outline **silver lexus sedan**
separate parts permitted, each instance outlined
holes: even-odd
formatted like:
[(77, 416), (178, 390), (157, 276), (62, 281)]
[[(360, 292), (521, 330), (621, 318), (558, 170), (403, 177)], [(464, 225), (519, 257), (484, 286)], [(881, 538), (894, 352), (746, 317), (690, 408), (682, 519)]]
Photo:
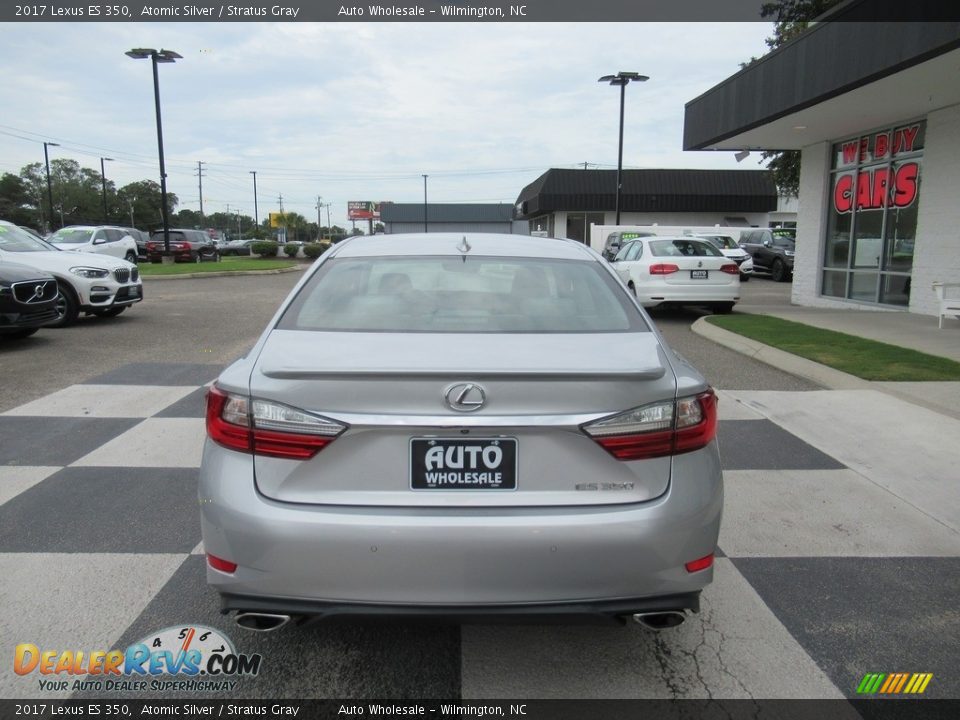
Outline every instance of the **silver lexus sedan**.
[(715, 394), (701, 375), (668, 347), (638, 303), (599, 254), (577, 242), (512, 235), (438, 234), (357, 236), (326, 251), (291, 292), (248, 355), (226, 368), (209, 391), (199, 496), (208, 580), (241, 627), (273, 631), (287, 622), (346, 615), (421, 615), (456, 620), (524, 616), (531, 620), (590, 616), (634, 620), (654, 629), (675, 626), (699, 606), (699, 593), (711, 581), (723, 499)]

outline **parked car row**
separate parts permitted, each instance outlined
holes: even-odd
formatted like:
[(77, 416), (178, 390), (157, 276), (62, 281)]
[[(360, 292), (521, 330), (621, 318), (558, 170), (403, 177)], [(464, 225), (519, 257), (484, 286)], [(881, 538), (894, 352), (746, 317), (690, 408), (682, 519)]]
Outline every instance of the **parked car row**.
[[(142, 284), (137, 266), (123, 257), (115, 257), (85, 248), (93, 248), (96, 231), (86, 232), (88, 241), (71, 242), (66, 234), (64, 246), (78, 246), (74, 249), (64, 250), (25, 231), (11, 223), (0, 220), (0, 327), (7, 336), (26, 337), (40, 327), (63, 327), (74, 323), (81, 313), (103, 317), (116, 316), (143, 298)], [(112, 242), (105, 233), (97, 247)], [(49, 312), (51, 301), (54, 311), (53, 316)]]

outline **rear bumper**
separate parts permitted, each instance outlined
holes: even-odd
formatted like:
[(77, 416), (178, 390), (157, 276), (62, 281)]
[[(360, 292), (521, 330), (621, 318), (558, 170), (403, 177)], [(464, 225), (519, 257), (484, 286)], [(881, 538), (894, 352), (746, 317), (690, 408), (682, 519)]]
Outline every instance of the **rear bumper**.
[(347, 620), (357, 618), (423, 619), (460, 623), (479, 622), (537, 622), (568, 621), (572, 619), (594, 619), (602, 622), (639, 613), (699, 611), (700, 591), (650, 598), (587, 601), (566, 603), (536, 603), (501, 605), (403, 605), (356, 603), (341, 603), (267, 598), (241, 595), (221, 594), (221, 614), (251, 612), (287, 615), (305, 622), (316, 620)]
[(223, 596), (226, 609), (261, 610), (343, 614), (353, 607), (369, 610), (415, 608), (424, 614), (458, 612), (467, 615), (518, 611), (522, 614), (567, 608), (592, 612), (612, 604), (617, 613), (678, 608), (659, 606), (662, 598), (696, 594), (712, 580), (712, 568), (690, 574), (683, 564), (715, 552), (722, 510), (722, 477), (716, 444), (674, 458), (673, 479), (663, 496), (645, 503), (568, 507), (444, 508), (307, 505), (281, 503), (264, 498), (255, 491), (251, 457), (207, 442), (199, 487), (204, 549), (239, 566), (233, 574), (207, 568), (207, 582)]

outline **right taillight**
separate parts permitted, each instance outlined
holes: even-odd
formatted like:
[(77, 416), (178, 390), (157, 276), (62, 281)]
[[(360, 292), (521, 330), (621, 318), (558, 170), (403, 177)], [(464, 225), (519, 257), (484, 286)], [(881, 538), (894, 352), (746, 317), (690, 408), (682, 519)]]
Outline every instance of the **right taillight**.
[(715, 392), (711, 389), (696, 395), (644, 406), (583, 426), (583, 430), (595, 441), (619, 460), (630, 460), (646, 459), (688, 452), (704, 447), (715, 438), (717, 425), (717, 405)]
[(225, 392), (212, 386), (207, 396), (206, 426), (208, 435), (214, 442), (233, 450), (260, 455), (292, 459), (309, 459), (331, 442), (346, 429), (345, 425), (321, 416), (312, 414), (283, 404)]

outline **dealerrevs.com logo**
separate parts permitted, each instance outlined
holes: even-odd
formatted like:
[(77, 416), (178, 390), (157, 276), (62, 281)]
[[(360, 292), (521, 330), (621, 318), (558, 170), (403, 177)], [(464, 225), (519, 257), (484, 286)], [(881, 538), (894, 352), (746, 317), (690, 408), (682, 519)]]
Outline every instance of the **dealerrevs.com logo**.
[(15, 646), (14, 669), (19, 676), (38, 676), (40, 690), (47, 691), (233, 691), (239, 683), (235, 678), (256, 676), (260, 671), (263, 658), (258, 654), (238, 654), (231, 640), (219, 630), (204, 626), (187, 625), (167, 628), (147, 636), (123, 650), (70, 650), (42, 649), (33, 643), (22, 643)]

